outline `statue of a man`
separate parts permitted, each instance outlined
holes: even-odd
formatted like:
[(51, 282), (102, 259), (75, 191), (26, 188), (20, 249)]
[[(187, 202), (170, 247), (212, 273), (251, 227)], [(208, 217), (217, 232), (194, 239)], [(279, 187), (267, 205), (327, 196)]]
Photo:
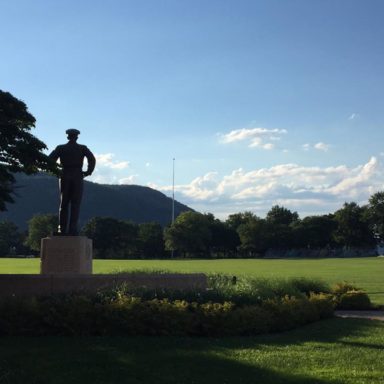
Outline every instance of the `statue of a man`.
[[(90, 150), (86, 146), (77, 143), (78, 136), (81, 132), (76, 129), (68, 129), (66, 132), (68, 140), (67, 144), (57, 146), (49, 156), (56, 162), (59, 158), (62, 168), (62, 172), (59, 183), (61, 198), (59, 213), (59, 222), (58, 233), (62, 235), (78, 235), (78, 229), (77, 227), (83, 190), (83, 178), (92, 174), (96, 163), (96, 159)], [(86, 173), (82, 170), (84, 158), (87, 157), (88, 167)], [(70, 204), (70, 214), (69, 227), (68, 224), (68, 210)]]

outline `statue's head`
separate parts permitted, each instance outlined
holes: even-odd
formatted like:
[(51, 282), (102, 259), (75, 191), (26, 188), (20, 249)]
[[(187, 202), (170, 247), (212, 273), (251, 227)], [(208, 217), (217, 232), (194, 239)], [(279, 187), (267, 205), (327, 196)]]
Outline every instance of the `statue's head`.
[(66, 130), (67, 137), (69, 141), (76, 142), (80, 133), (80, 131), (72, 128), (73, 129), (70, 129)]

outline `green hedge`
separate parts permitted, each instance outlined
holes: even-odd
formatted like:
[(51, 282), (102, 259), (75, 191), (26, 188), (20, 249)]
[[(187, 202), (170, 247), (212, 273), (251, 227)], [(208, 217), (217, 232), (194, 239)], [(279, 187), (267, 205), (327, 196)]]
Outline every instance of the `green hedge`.
[(0, 335), (195, 335), (202, 336), (251, 335), (288, 330), (324, 318), (333, 316), (334, 309), (367, 309), (371, 307), (369, 297), (363, 292), (349, 283), (340, 283), (331, 289), (321, 281), (302, 278), (298, 279), (267, 279), (233, 278), (233, 276), (211, 275), (209, 279), (209, 289), (201, 291), (178, 291), (166, 289), (138, 289), (123, 285), (110, 290), (91, 295), (81, 294), (69, 294), (27, 299), (15, 298), (0, 301)]
[(137, 297), (122, 295), (111, 300), (102, 299), (98, 296), (91, 296), (75, 294), (37, 299), (10, 299), (0, 303), (0, 335), (187, 335), (210, 336), (237, 335), (252, 335), (289, 329), (330, 316), (334, 313), (332, 300), (328, 296), (312, 294), (310, 298), (286, 296), (282, 298), (269, 299), (261, 305), (251, 305), (239, 306), (232, 302), (216, 303), (210, 302), (202, 303), (163, 299), (143, 300)]

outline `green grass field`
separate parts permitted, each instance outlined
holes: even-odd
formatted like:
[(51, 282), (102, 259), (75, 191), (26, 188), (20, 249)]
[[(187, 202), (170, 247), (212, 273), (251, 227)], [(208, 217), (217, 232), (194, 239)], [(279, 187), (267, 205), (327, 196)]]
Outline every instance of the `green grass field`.
[[(367, 291), (373, 303), (384, 305), (384, 258), (371, 257), (369, 258), (329, 259), (235, 259), (209, 260), (94, 260), (94, 273), (107, 273), (143, 269), (169, 270), (175, 272), (190, 273), (194, 272), (213, 273), (222, 273), (240, 276), (267, 277), (279, 278), (284, 277), (310, 277), (319, 278), (331, 284), (343, 281), (348, 281)], [(24, 274), (39, 273), (39, 259), (8, 259), (2, 258), (0, 262), (0, 273), (15, 273)]]
[[(91, 382), (95, 384), (127, 383), (192, 384), (236, 383), (289, 384), (384, 384), (384, 322), (366, 320), (333, 318), (315, 323), (289, 332), (253, 337), (213, 338), (161, 337), (0, 337), (0, 384), (54, 384), (69, 383), (73, 384)], [(316, 277), (330, 283), (346, 280), (364, 288), (376, 303), (384, 304), (384, 287), (383, 282), (384, 258), (357, 258), (350, 259), (294, 260), (113, 260), (94, 260), (94, 273), (100, 273), (144, 269), (166, 270), (178, 272), (198, 272), (278, 278), (283, 277)], [(0, 273), (39, 273), (39, 259), (0, 259)]]
[(382, 384), (384, 379), (384, 322), (350, 319), (329, 319), (285, 333), (252, 337), (223, 338), (219, 339), (168, 337), (92, 337), (75, 338), (65, 337), (25, 338), (13, 337), (0, 339), (0, 383), (25, 384), (81, 384), (85, 383), (102, 384), (122, 383), (131, 384), (145, 383), (170, 384), (260, 383), (267, 384)]

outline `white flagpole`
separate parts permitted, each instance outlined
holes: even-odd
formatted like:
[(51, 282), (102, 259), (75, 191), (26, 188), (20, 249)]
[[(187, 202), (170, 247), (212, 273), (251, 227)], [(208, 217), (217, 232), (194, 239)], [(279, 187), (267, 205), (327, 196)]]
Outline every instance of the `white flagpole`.
[[(175, 175), (175, 158), (173, 158), (173, 165), (172, 182), (172, 225), (173, 225), (175, 217), (175, 206), (174, 193)], [(174, 249), (172, 249), (171, 253), (171, 257), (173, 260), (174, 254)]]
[(174, 223), (175, 217), (175, 196), (174, 192), (175, 184), (175, 158), (173, 158), (173, 171), (172, 188), (172, 224)]

